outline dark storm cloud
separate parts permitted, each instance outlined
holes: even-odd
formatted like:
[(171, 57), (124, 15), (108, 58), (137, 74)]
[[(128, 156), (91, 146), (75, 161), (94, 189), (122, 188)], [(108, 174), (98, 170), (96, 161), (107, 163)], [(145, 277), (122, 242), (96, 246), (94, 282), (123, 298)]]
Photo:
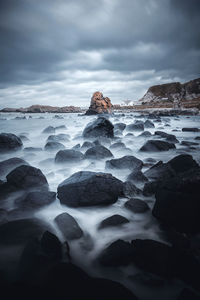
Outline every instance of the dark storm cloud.
[[(200, 0), (86, 0), (0, 0), (0, 80), (0, 101), (11, 101), (12, 94), (12, 106), (15, 100), (20, 101), (20, 105), (24, 105), (37, 102), (36, 97), (40, 97), (41, 101), (47, 104), (51, 94), (53, 104), (53, 98), (57, 98), (59, 103), (69, 101), (73, 97), (77, 99), (77, 93), (82, 94), (79, 104), (84, 103), (92, 90), (102, 88), (116, 101), (128, 97), (140, 98), (149, 85), (175, 80), (185, 81), (199, 76), (200, 64), (200, 17)], [(40, 90), (44, 88), (47, 92), (45, 96)]]

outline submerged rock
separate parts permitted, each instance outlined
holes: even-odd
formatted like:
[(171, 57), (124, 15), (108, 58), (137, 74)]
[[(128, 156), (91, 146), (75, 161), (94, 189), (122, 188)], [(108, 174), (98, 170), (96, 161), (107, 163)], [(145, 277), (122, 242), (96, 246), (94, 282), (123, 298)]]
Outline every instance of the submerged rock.
[(55, 133), (55, 128), (53, 126), (49, 126), (43, 130), (42, 133), (46, 134), (51, 133)]
[(97, 146), (92, 147), (88, 149), (85, 153), (85, 158), (90, 159), (102, 159), (106, 158), (113, 157), (113, 155), (110, 150), (105, 147), (101, 145), (97, 145)]
[(8, 133), (0, 133), (0, 152), (16, 151), (21, 149), (23, 145), (23, 144), (20, 138), (14, 134)]
[(65, 147), (62, 143), (56, 142), (47, 142), (44, 148), (46, 149), (44, 150), (50, 151), (61, 150), (65, 149)]
[(126, 130), (131, 131), (143, 131), (144, 129), (144, 122), (140, 121), (135, 121), (135, 123), (127, 125), (126, 128)]
[(111, 216), (103, 220), (100, 224), (98, 228), (101, 229), (102, 229), (109, 227), (113, 227), (114, 225), (114, 227), (128, 223), (129, 221), (128, 219), (120, 215), (116, 215), (118, 214)]
[(140, 170), (142, 168), (143, 162), (135, 157), (130, 155), (128, 155), (117, 159), (113, 159), (106, 161), (106, 168), (111, 169), (127, 169), (131, 170), (135, 169)]
[(135, 198), (131, 198), (131, 199), (127, 201), (124, 205), (125, 207), (135, 213), (143, 213), (149, 210), (149, 208), (147, 204), (147, 203), (142, 200)]
[(74, 174), (67, 179), (62, 182), (58, 187), (58, 197), (61, 203), (69, 206), (76, 207), (83, 206), (106, 205), (110, 204), (115, 203), (120, 195), (122, 195), (123, 185), (121, 181), (114, 177), (110, 174), (104, 173), (99, 173), (83, 171), (82, 172), (78, 172)]

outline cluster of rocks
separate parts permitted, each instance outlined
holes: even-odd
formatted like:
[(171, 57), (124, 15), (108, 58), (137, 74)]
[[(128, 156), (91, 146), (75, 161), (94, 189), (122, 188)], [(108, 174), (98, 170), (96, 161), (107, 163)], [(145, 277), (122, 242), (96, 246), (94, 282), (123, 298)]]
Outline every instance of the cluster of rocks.
[(102, 93), (98, 91), (94, 93), (91, 99), (90, 107), (89, 108), (86, 112), (86, 115), (93, 115), (98, 114), (111, 113), (111, 110), (112, 106), (111, 101), (108, 97), (104, 97)]

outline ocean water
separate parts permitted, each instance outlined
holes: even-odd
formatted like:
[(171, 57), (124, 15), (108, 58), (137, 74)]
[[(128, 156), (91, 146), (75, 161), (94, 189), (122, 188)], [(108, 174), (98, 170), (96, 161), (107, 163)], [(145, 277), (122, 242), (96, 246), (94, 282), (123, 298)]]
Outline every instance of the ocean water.
[[(170, 282), (161, 287), (154, 288), (150, 287), (145, 289), (129, 277), (138, 273), (139, 271), (136, 267), (132, 266), (115, 269), (98, 267), (97, 258), (101, 251), (112, 242), (118, 239), (122, 239), (128, 241), (138, 238), (145, 239), (145, 238), (165, 242), (160, 228), (156, 220), (152, 216), (150, 211), (143, 214), (135, 214), (124, 208), (124, 203), (128, 200), (125, 198), (119, 198), (115, 204), (105, 207), (70, 208), (60, 204), (58, 199), (53, 203), (37, 211), (35, 216), (50, 223), (54, 228), (61, 240), (64, 241), (63, 237), (61, 233), (54, 222), (54, 218), (62, 212), (67, 212), (75, 218), (84, 232), (84, 236), (78, 240), (70, 242), (71, 254), (74, 262), (93, 275), (103, 277), (110, 278), (121, 282), (134, 291), (135, 294), (140, 296), (140, 299), (149, 300), (155, 296), (164, 300), (170, 297), (175, 299), (182, 286), (179, 282)], [(68, 150), (78, 144), (82, 145), (85, 140), (82, 137), (82, 131), (88, 123), (97, 118), (94, 116), (80, 116), (77, 114), (58, 114), (62, 119), (55, 118), (55, 114), (25, 114), (26, 119), (16, 119), (16, 117), (24, 117), (24, 115), (17, 113), (5, 113), (0, 115), (0, 132), (13, 133), (17, 135), (23, 134), (27, 136), (30, 141), (23, 142), (24, 147), (41, 147), (42, 151), (25, 152), (23, 149), (14, 153), (0, 154), (0, 161), (13, 157), (19, 157), (24, 159), (31, 165), (41, 169), (48, 181), (50, 190), (56, 192), (58, 186), (62, 181), (78, 171), (88, 171), (112, 173), (116, 177), (124, 182), (131, 171), (123, 170), (114, 171), (105, 169), (105, 160), (95, 161), (85, 160), (80, 163), (74, 163), (67, 165), (55, 164), (54, 160), (57, 151), (51, 152), (45, 151), (44, 146), (49, 135), (41, 132), (47, 127), (65, 125), (67, 129), (62, 129), (56, 130), (56, 134), (67, 133), (70, 137), (68, 142), (62, 142)], [(132, 155), (144, 161), (148, 158), (154, 158), (157, 162), (161, 160), (165, 162), (181, 153), (190, 153), (199, 164), (200, 162), (199, 146), (195, 146), (195, 150), (176, 143), (176, 149), (164, 152), (157, 152), (151, 153), (138, 151), (148, 138), (142, 137), (136, 137), (142, 132), (133, 132), (135, 136), (125, 136), (129, 132), (125, 129), (122, 136), (118, 138), (130, 149), (128, 155)], [(193, 141), (195, 137), (200, 135), (200, 133), (186, 132), (180, 131), (184, 127), (200, 127), (200, 116), (180, 116), (179, 118), (173, 117), (161, 117), (162, 122), (154, 123), (155, 128), (149, 129), (145, 129), (153, 134), (157, 129), (175, 135), (180, 142), (184, 140)], [(99, 222), (114, 214), (119, 214), (128, 218), (130, 222), (122, 226), (102, 230), (98, 230)], [(133, 123), (137, 118), (139, 114), (127, 113), (122, 115), (117, 114), (109, 118), (113, 124), (121, 122), (128, 124)], [(115, 158), (118, 158), (128, 154), (123, 150), (111, 150)], [(144, 199), (152, 209), (155, 200), (154, 197), (140, 197), (140, 199)], [(13, 209), (11, 202), (5, 203), (1, 202), (0, 206), (5, 206), (9, 211)], [(149, 168), (144, 167), (143, 171)], [(140, 189), (144, 186), (139, 185)], [(138, 120), (146, 120), (142, 118)]]

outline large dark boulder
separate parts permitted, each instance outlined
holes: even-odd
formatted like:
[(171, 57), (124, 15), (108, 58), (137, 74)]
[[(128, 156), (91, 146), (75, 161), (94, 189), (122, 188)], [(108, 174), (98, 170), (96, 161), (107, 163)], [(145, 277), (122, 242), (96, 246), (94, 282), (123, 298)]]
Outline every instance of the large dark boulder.
[(76, 220), (69, 214), (65, 212), (57, 216), (54, 221), (55, 221), (58, 227), (61, 231), (63, 235), (66, 240), (72, 240), (81, 238), (83, 234), (83, 232)]
[(147, 182), (148, 180), (146, 176), (145, 176), (141, 170), (135, 169), (137, 170), (133, 170), (129, 175), (128, 174), (127, 181), (140, 182)]
[(7, 180), (8, 183), (19, 189), (38, 188), (48, 188), (48, 183), (46, 178), (42, 172), (41, 171), (41, 170), (34, 167), (25, 165), (20, 165), (22, 166), (17, 167), (6, 176)]
[(106, 161), (106, 168), (111, 169), (126, 169), (133, 170), (135, 169), (140, 170), (142, 168), (143, 164), (143, 162), (135, 157), (133, 156), (128, 155), (117, 159), (113, 159)]
[(90, 159), (103, 159), (111, 157), (113, 157), (113, 155), (110, 150), (105, 147), (101, 145), (97, 145), (97, 146), (92, 147), (88, 149), (85, 153), (85, 158)]
[(24, 160), (20, 158), (16, 157), (14, 157), (9, 159), (8, 159), (0, 162), (0, 178), (4, 178), (7, 174), (17, 167), (21, 165), (28, 165), (28, 163)]
[(0, 133), (0, 152), (4, 152), (20, 150), (22, 148), (23, 144), (20, 138), (14, 134), (8, 133)]
[(98, 259), (101, 265), (106, 266), (114, 267), (115, 266), (122, 266), (127, 265), (131, 263), (133, 259), (133, 248), (131, 244), (122, 240), (117, 240), (111, 244), (106, 248), (103, 250)]
[(100, 224), (98, 228), (101, 229), (107, 228), (110, 227), (114, 227), (122, 225), (128, 223), (129, 221), (128, 219), (120, 215), (116, 214), (114, 215), (113, 215), (103, 220)]
[(99, 118), (92, 122), (88, 124), (85, 128), (83, 132), (83, 137), (86, 138), (95, 138), (101, 136), (111, 138), (113, 138), (114, 135), (113, 130), (114, 126), (113, 125), (109, 120), (104, 117), (99, 117)]
[(30, 240), (37, 237), (41, 237), (42, 235), (45, 231), (50, 229), (48, 225), (44, 222), (38, 219), (34, 218), (30, 219), (25, 219), (21, 220), (11, 221), (0, 226), (0, 243), (1, 245), (20, 244), (24, 244)]
[(55, 162), (58, 163), (64, 163), (79, 162), (83, 160), (84, 159), (84, 155), (79, 151), (72, 149), (68, 149), (64, 150), (60, 150), (59, 153), (58, 151), (55, 157)]
[(177, 231), (185, 233), (200, 233), (200, 217), (199, 219), (200, 203), (199, 199), (200, 191), (200, 167), (181, 174), (173, 178), (163, 181), (157, 188), (155, 196), (156, 200), (153, 210), (153, 215), (158, 219), (164, 223), (176, 229)]
[(130, 198), (140, 195), (143, 192), (131, 181), (125, 181), (123, 184), (123, 193), (125, 197)]
[(74, 174), (67, 179), (62, 182), (58, 187), (58, 197), (61, 203), (70, 206), (75, 207), (82, 206), (105, 205), (115, 203), (120, 195), (122, 195), (123, 185), (121, 181), (114, 177), (110, 174), (104, 173), (99, 173), (83, 171), (82, 172), (78, 172)]
[(142, 200), (136, 198), (132, 198), (130, 199), (126, 202), (125, 202), (124, 206), (128, 209), (135, 213), (144, 213), (149, 210), (149, 205), (148, 207), (147, 203)]
[(148, 152), (152, 152), (167, 151), (171, 149), (175, 149), (176, 148), (174, 144), (173, 143), (165, 142), (167, 141), (154, 140), (150, 140), (146, 142), (140, 149), (140, 151)]
[(166, 141), (174, 143), (179, 143), (179, 142), (176, 137), (175, 135), (169, 134), (165, 132), (161, 131), (155, 131), (155, 135), (159, 136), (166, 139)]
[(144, 172), (144, 175), (148, 178), (154, 180), (158, 180), (170, 178), (175, 176), (176, 174), (175, 172), (170, 165), (171, 164), (165, 163), (164, 163), (161, 161), (160, 161), (154, 165), (148, 169), (148, 170)]

